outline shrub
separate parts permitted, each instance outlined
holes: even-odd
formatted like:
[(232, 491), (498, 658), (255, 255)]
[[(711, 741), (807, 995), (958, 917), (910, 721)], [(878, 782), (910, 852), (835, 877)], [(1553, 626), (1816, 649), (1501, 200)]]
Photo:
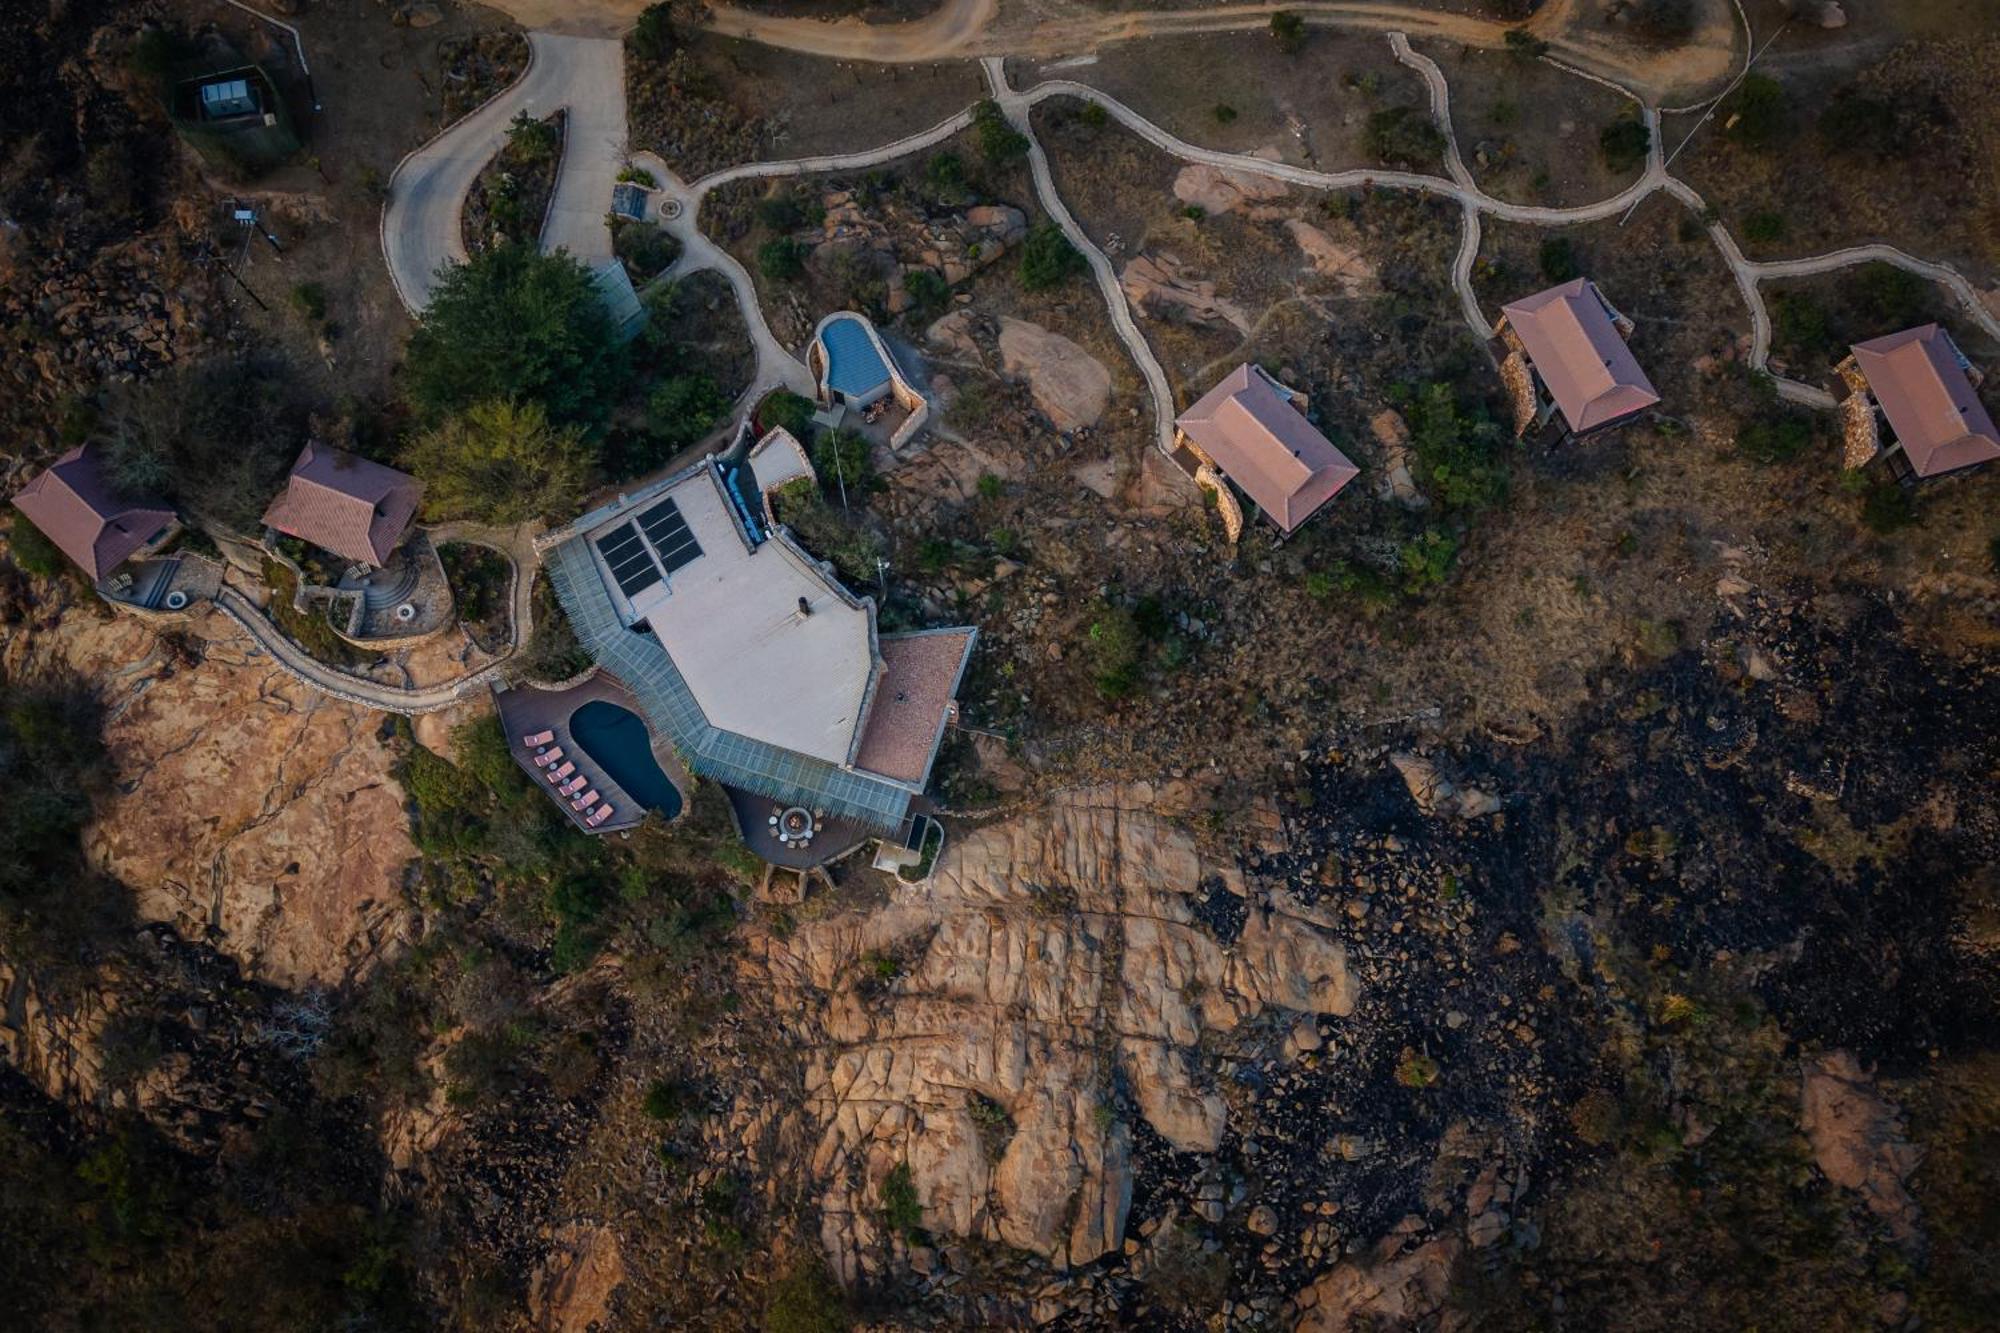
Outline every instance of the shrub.
[(1890, 103), (1853, 89), (1848, 89), (1836, 94), (1818, 118), (1817, 129), (1826, 148), (1833, 153), (1887, 158), (1898, 150), (1900, 139), (1895, 107)]
[(1088, 643), (1098, 692), (1106, 701), (1115, 701), (1129, 695), (1137, 684), (1144, 638), (1132, 610), (1115, 606), (1106, 608), (1091, 625), (1088, 632)]
[(1030, 147), (1029, 139), (1009, 123), (997, 102), (986, 98), (975, 105), (973, 112), (974, 136), (982, 156), (989, 164), (1004, 164), (1026, 156)]
[(783, 189), (759, 201), (757, 208), (759, 220), (772, 231), (787, 232), (819, 220), (814, 215), (816, 211), (823, 217), (823, 209), (800, 193), (797, 187)]
[(1721, 112), (1726, 125), (1733, 116), (1735, 122), (1726, 132), (1728, 137), (1760, 150), (1775, 149), (1788, 139), (1792, 128), (1789, 101), (1782, 84), (1763, 73), (1753, 72), (1746, 76)]
[(1187, 204), (1181, 211), (1183, 217), (1191, 221), (1202, 221), (1206, 216), (1206, 211), (1204, 207), (1198, 204)]
[(642, 282), (664, 272), (675, 263), (681, 252), (680, 242), (670, 233), (653, 223), (628, 219), (620, 221), (613, 229), (614, 252), (636, 281)]
[(552, 423), (596, 425), (607, 418), (627, 378), (627, 359), (586, 267), (562, 252), (544, 255), (524, 246), (506, 244), (444, 271), (408, 345), (404, 381), (408, 398), (426, 420), (436, 422), (478, 404), (496, 400), (539, 403)]
[(1651, 145), (1650, 130), (1644, 121), (1630, 117), (1621, 119), (1606, 127), (1600, 134), (1600, 148), (1602, 159), (1608, 168), (1617, 172), (1626, 172), (1640, 168), (1644, 164)]
[(753, 414), (763, 431), (781, 427), (802, 442), (806, 442), (811, 426), (814, 407), (809, 399), (785, 389), (777, 389), (768, 394), (758, 405)]
[(1788, 353), (1800, 359), (1815, 359), (1831, 351), (1835, 345), (1831, 337), (1827, 312), (1817, 299), (1805, 292), (1790, 292), (1774, 296), (1771, 301), (1775, 342)]
[(1288, 55), (1302, 51), (1307, 41), (1307, 28), (1302, 16), (1290, 11), (1279, 11), (1271, 16), (1269, 29), (1279, 50)]
[(1399, 1085), (1413, 1089), (1422, 1089), (1434, 1083), (1440, 1075), (1440, 1067), (1434, 1059), (1411, 1048), (1405, 1047), (1402, 1052), (1394, 1076)]
[(904, 275), (904, 289), (911, 301), (910, 313), (913, 318), (922, 319), (942, 309), (949, 299), (949, 286), (941, 274), (929, 268), (913, 268)]
[(1891, 264), (1876, 261), (1853, 270), (1843, 284), (1870, 325), (1893, 329), (1910, 326), (1921, 321), (1925, 311), (1930, 284), (1921, 276)]
[(1812, 441), (1814, 432), (1811, 421), (1800, 413), (1790, 412), (1784, 414), (1759, 417), (1742, 428), (1737, 437), (1737, 449), (1747, 457), (1761, 463), (1777, 463), (1789, 461), (1799, 456)]
[(694, 444), (709, 434), (730, 410), (730, 400), (709, 374), (696, 372), (671, 376), (656, 387), (648, 397), (648, 430), (667, 451), (676, 451)]
[(1536, 59), (1546, 54), (1550, 48), (1549, 43), (1522, 29), (1514, 28), (1507, 31), (1504, 39), (1505, 47), (1509, 54), (1525, 60)]
[(1761, 210), (1750, 214), (1744, 220), (1744, 234), (1746, 239), (1758, 243), (1771, 243), (1781, 240), (1786, 232), (1786, 221), (1782, 213), (1774, 210)]
[(1866, 527), (1879, 534), (1888, 534), (1917, 523), (1918, 517), (1910, 491), (1888, 477), (1877, 477), (1868, 483), (1862, 494), (1861, 519)]
[(1447, 507), (1477, 511), (1505, 497), (1508, 485), (1501, 427), (1482, 412), (1462, 411), (1452, 386), (1441, 382), (1426, 386), (1405, 404), (1420, 476), (1430, 483)]
[(518, 112), (512, 120), (507, 131), (507, 153), (520, 163), (526, 165), (536, 165), (553, 160), (561, 146), (560, 132), (552, 121), (534, 118), (526, 109)]
[(578, 428), (552, 424), (540, 404), (496, 400), (476, 405), (415, 437), (404, 449), (403, 464), (427, 483), (423, 509), (431, 522), (458, 518), (509, 525), (529, 518), (566, 516), (579, 506), (594, 459)]
[(910, 1244), (920, 1243), (924, 1236), (922, 1225), (922, 1205), (915, 1188), (908, 1163), (900, 1163), (885, 1176), (880, 1189), (880, 1200), (886, 1225)]
[(947, 150), (933, 155), (926, 164), (925, 177), (930, 186), (941, 196), (949, 200), (954, 200), (964, 196), (968, 187), (968, 178), (964, 162), (958, 153)]
[(670, 0), (663, 0), (648, 6), (641, 11), (633, 28), (627, 37), (628, 48), (643, 59), (663, 63), (671, 58), (680, 47), (680, 37), (674, 22), (674, 7)]
[(1544, 278), (1553, 283), (1567, 282), (1580, 275), (1581, 270), (1575, 255), (1573, 243), (1568, 236), (1554, 236), (1544, 240), (1539, 249), (1538, 264)]
[(1230, 124), (1238, 118), (1238, 113), (1234, 107), (1225, 103), (1218, 103), (1213, 109), (1213, 115), (1219, 124)]
[(1366, 129), (1366, 140), (1370, 153), (1384, 163), (1408, 168), (1432, 165), (1439, 160), (1445, 149), (1444, 136), (1425, 111), (1407, 106), (1382, 108), (1370, 114)]
[(1458, 541), (1452, 534), (1436, 529), (1427, 529), (1423, 534), (1403, 544), (1399, 551), (1399, 562), (1403, 571), (1405, 591), (1415, 595), (1442, 585), (1448, 577), (1458, 550)]
[(795, 281), (804, 274), (806, 250), (802, 244), (789, 238), (778, 238), (759, 246), (757, 254), (759, 270), (767, 279), (777, 282)]
[(1110, 113), (1102, 103), (1094, 100), (1088, 100), (1078, 115), (1084, 125), (1094, 129), (1104, 128), (1110, 121)]
[(650, 1084), (642, 1100), (642, 1108), (646, 1115), (655, 1120), (663, 1122), (676, 1120), (687, 1110), (688, 1102), (686, 1089), (678, 1081), (659, 1079)]
[(823, 488), (830, 495), (838, 495), (843, 487), (849, 498), (864, 495), (873, 489), (875, 475), (872, 462), (872, 447), (867, 439), (856, 431), (844, 428), (823, 434), (811, 447), (812, 461)]
[(9, 516), (9, 547), (13, 563), (24, 572), (44, 577), (55, 577), (64, 573), (66, 568), (65, 557), (57, 546), (20, 512), (16, 511)]
[(1087, 267), (1083, 254), (1073, 246), (1057, 224), (1051, 221), (1043, 221), (1030, 230), (1023, 245), (1019, 276), (1022, 287), (1029, 291), (1047, 290), (1060, 284)]
[(315, 280), (297, 284), (291, 289), (290, 298), (292, 306), (310, 321), (316, 324), (325, 320), (327, 308), (325, 287)]
[(763, 1327), (766, 1333), (846, 1333), (851, 1321), (844, 1294), (815, 1258), (807, 1257), (772, 1284), (767, 1292)]

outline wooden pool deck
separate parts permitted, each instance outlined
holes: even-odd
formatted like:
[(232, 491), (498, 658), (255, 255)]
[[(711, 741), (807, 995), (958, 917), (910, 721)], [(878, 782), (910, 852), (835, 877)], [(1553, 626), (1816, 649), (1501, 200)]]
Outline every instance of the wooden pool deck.
[[(652, 812), (613, 780), (575, 744), (567, 726), (570, 716), (583, 704), (595, 701), (611, 703), (643, 718), (638, 701), (614, 678), (600, 670), (579, 684), (556, 691), (526, 684), (493, 691), (509, 748), (517, 762), (578, 829), (591, 835), (625, 831), (639, 825)], [(565, 760), (576, 764), (576, 774), (587, 774), (590, 780), (584, 790), (596, 789), (600, 804), (608, 802), (616, 812), (613, 818), (593, 827), (584, 822), (588, 811), (578, 811), (544, 779), (545, 770), (535, 765), (535, 748), (522, 744), (523, 737), (547, 730), (556, 733), (552, 744), (562, 747)], [(653, 757), (681, 795), (684, 810), (690, 783), (676, 756), (655, 741), (652, 747)]]

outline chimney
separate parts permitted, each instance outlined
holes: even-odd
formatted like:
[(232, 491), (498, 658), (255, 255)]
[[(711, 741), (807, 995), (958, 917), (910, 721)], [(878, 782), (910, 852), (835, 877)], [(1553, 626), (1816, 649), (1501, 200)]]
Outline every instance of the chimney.
[(812, 613), (812, 608), (808, 598), (804, 596), (798, 597), (798, 611), (801, 618), (809, 617)]

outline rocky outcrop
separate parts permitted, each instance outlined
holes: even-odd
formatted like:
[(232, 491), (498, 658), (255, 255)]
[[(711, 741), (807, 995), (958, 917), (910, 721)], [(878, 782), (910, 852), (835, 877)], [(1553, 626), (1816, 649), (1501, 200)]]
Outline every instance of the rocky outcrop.
[(1834, 1184), (1857, 1192), (1898, 1242), (1914, 1241), (1918, 1233), (1918, 1208), (1905, 1183), (1922, 1158), (1922, 1150), (1908, 1141), (1899, 1108), (1881, 1096), (1852, 1053), (1836, 1049), (1803, 1062), (1800, 1124), (1821, 1170)]
[(1168, 252), (1136, 255), (1121, 272), (1120, 283), (1129, 302), (1152, 317), (1206, 325), (1228, 324), (1247, 337), (1253, 325), (1249, 316), (1241, 307), (1218, 296), (1215, 282), (1188, 277), (1182, 260)]
[(1288, 219), (1284, 225), (1315, 272), (1334, 280), (1345, 297), (1369, 296), (1379, 289), (1378, 273), (1373, 263), (1368, 260), (1357, 243), (1339, 241), (1322, 229), (1299, 219)]
[[(1454, 1237), (1437, 1237), (1418, 1243), (1413, 1238), (1422, 1232), (1421, 1220), (1412, 1216), (1382, 1239), (1365, 1261), (1347, 1261), (1336, 1266), (1293, 1299), (1300, 1312), (1294, 1326), (1296, 1333), (1329, 1333), (1409, 1327), (1439, 1311), (1449, 1294), (1452, 1268), (1464, 1250), (1463, 1243)], [(1464, 1322), (1448, 1314), (1445, 1328), (1461, 1327)]]
[(1370, 430), (1382, 451), (1383, 463), (1377, 490), (1380, 495), (1413, 509), (1427, 508), (1429, 502), (1417, 485), (1411, 468), (1412, 448), (1410, 430), (1404, 418), (1394, 408), (1385, 408), (1370, 419)]
[(1413, 800), (1425, 815), (1446, 815), (1464, 819), (1483, 817), (1501, 810), (1503, 802), (1496, 794), (1478, 789), (1462, 789), (1443, 775), (1432, 760), (1412, 753), (1398, 752), (1390, 756), (1390, 763), (1402, 778)]
[[(1178, 1149), (1214, 1151), (1227, 1123), (1227, 1102), (1197, 1050), (1205, 1033), (1229, 1030), (1271, 1009), (1340, 1017), (1353, 1011), (1357, 994), (1342, 945), (1247, 884), (1233, 862), (1210, 859), (1164, 811), (1189, 808), (1185, 785), (1159, 791), (1143, 786), (1072, 794), (1049, 807), (976, 832), (949, 846), (926, 886), (893, 883), (886, 907), (804, 923), (788, 939), (755, 938), (751, 965), (785, 1005), (803, 1006), (819, 1034), (807, 1073), (807, 1111), (822, 1128), (811, 1166), (820, 1187), (824, 1242), (837, 1271), (850, 1282), (872, 1269), (895, 1242), (882, 1225), (881, 1182), (906, 1164), (929, 1232), (1003, 1242), (1063, 1265), (1084, 1263), (1121, 1245), (1132, 1190), (1131, 1133), (1124, 1120), (1134, 1111)], [(1242, 925), (1221, 938), (1200, 919), (1209, 902)], [(1005, 1113), (1004, 1137), (994, 1129), (992, 1107)], [(1118, 1081), (1130, 1090), (1132, 1108), (1117, 1100)]]
[(998, 343), (1004, 372), (1025, 379), (1036, 406), (1059, 432), (1068, 433), (1096, 423), (1102, 416), (1110, 397), (1111, 381), (1109, 371), (1078, 344), (1039, 325), (1006, 316), (1000, 320)]
[(623, 1253), (611, 1228), (600, 1225), (571, 1224), (558, 1231), (549, 1255), (530, 1277), (527, 1304), (533, 1327), (546, 1333), (586, 1333), (607, 1326), (611, 1297), (625, 1277)]
[[(1205, 164), (1189, 164), (1179, 170), (1172, 190), (1181, 203), (1201, 208), (1208, 215), (1219, 215), (1242, 210), (1254, 218), (1272, 211), (1258, 206), (1287, 198), (1290, 189), (1285, 183), (1271, 177)], [(1268, 153), (1275, 161), (1275, 151)]]
[(107, 710), (104, 734), (115, 780), (83, 836), (89, 859), (132, 888), (139, 917), (172, 925), (186, 938), (206, 941), (238, 961), (250, 977), (288, 987), (340, 983), (364, 970), (407, 929), (408, 911), (401, 894), (404, 869), (415, 855), (382, 715), (325, 698), (275, 669), (228, 622), (210, 613), (192, 632), (208, 643), (192, 666), (161, 646), (152, 630), (126, 617), (98, 620), (72, 612), (46, 631), (11, 642), (8, 669), (56, 662), (99, 684)]

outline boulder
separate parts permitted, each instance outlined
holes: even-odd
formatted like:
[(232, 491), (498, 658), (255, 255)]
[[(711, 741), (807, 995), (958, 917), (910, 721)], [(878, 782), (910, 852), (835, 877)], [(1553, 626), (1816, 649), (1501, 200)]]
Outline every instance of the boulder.
[(1390, 756), (1390, 763), (1403, 779), (1409, 792), (1421, 811), (1427, 815), (1446, 815), (1463, 819), (1477, 818), (1494, 813), (1502, 808), (1502, 800), (1493, 793), (1475, 789), (1462, 790), (1441, 774), (1433, 761), (1408, 752), (1398, 752)]
[(1373, 294), (1379, 287), (1377, 269), (1361, 252), (1357, 244), (1339, 241), (1318, 227), (1298, 219), (1287, 219), (1285, 226), (1315, 272), (1336, 281), (1345, 297), (1358, 297)]
[(1426, 508), (1429, 502), (1418, 487), (1411, 469), (1411, 433), (1405, 420), (1393, 407), (1377, 413), (1370, 421), (1371, 432), (1382, 451), (1384, 464), (1378, 494), (1412, 509)]
[(610, 1299), (625, 1277), (622, 1251), (615, 1234), (605, 1225), (569, 1224), (558, 1231), (547, 1256), (530, 1276), (527, 1304), (533, 1327), (543, 1333), (589, 1333), (594, 1329), (609, 1327)]
[(1060, 432), (1067, 433), (1095, 424), (1102, 416), (1110, 397), (1111, 381), (1109, 371), (1078, 344), (1037, 324), (1005, 316), (1001, 321), (999, 344), (1004, 372), (1026, 379), (1036, 406)]
[(1179, 171), (1173, 185), (1173, 193), (1183, 204), (1199, 207), (1207, 214), (1220, 215), (1287, 197), (1290, 189), (1285, 183), (1272, 177), (1245, 171), (1204, 164), (1188, 164)]
[(1803, 1061), (1800, 1126), (1808, 1138), (1816, 1163), (1831, 1182), (1858, 1193), (1898, 1242), (1910, 1242), (1918, 1237), (1918, 1207), (1905, 1184), (1922, 1157), (1922, 1150), (1907, 1140), (1901, 1111), (1877, 1092), (1872, 1080), (1849, 1051), (1836, 1050)]
[(1182, 260), (1168, 252), (1134, 256), (1121, 272), (1120, 281), (1125, 294), (1134, 307), (1154, 317), (1207, 325), (1229, 325), (1247, 337), (1254, 323), (1245, 311), (1217, 295), (1215, 282), (1188, 277)]
[(1413, 1217), (1384, 1237), (1366, 1261), (1343, 1261), (1293, 1298), (1299, 1312), (1294, 1327), (1296, 1333), (1354, 1333), (1386, 1327), (1407, 1327), (1435, 1313), (1443, 1306), (1450, 1289), (1452, 1269), (1465, 1249), (1462, 1241), (1442, 1236), (1413, 1246), (1409, 1239), (1419, 1224)]

